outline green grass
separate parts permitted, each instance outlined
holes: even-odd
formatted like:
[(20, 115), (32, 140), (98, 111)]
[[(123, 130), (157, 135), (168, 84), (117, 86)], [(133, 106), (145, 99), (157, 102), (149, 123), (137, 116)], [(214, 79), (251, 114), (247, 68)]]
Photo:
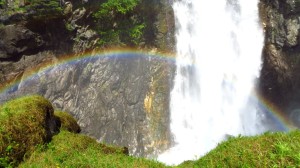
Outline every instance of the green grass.
[(186, 162), (179, 166), (182, 167), (246, 167), (300, 167), (300, 131), (294, 131), (289, 133), (266, 133), (263, 135), (251, 137), (240, 137), (232, 138), (227, 141), (220, 144), (213, 150), (203, 157), (196, 161)]
[(95, 140), (86, 136), (78, 134), (71, 133), (67, 131), (61, 131), (58, 135), (54, 136), (52, 141), (45, 147), (35, 151), (30, 158), (19, 166), (24, 168), (31, 167), (96, 167), (109, 167), (113, 168), (117, 167), (124, 168), (128, 167), (129, 168), (137, 167), (144, 168), (157, 168), (166, 167), (161, 163), (141, 158), (136, 158), (131, 156), (125, 155), (126, 151), (124, 148), (118, 147), (107, 146), (99, 143)]
[[(8, 102), (0, 106), (0, 167), (56, 167), (141, 167), (166, 167), (164, 164), (149, 160), (128, 156), (128, 149), (123, 147), (116, 147), (104, 145), (99, 143), (95, 140), (85, 135), (77, 134), (80, 130), (80, 128), (76, 122), (76, 120), (67, 113), (59, 111), (54, 112), (52, 105), (49, 101), (40, 96), (26, 96)], [(47, 128), (46, 119), (50, 117), (54, 117), (59, 124), (60, 122), (60, 133), (52, 137), (48, 137), (47, 131), (50, 129)]]
[[(80, 129), (75, 119), (67, 113), (58, 111), (54, 112), (53, 108), (50, 102), (42, 97), (38, 96), (26, 96), (8, 102), (0, 106), (0, 167), (56, 167), (101, 167), (110, 168), (120, 167), (124, 168), (128, 167), (149, 168), (155, 167), (162, 168), (167, 166), (156, 161), (128, 156), (128, 152), (127, 148), (110, 146), (99, 143), (95, 140), (87, 136), (79, 134)], [(239, 136), (228, 140), (219, 144), (216, 148), (200, 159), (193, 161), (187, 161), (175, 167), (181, 168), (214, 167), (246, 167), (300, 167), (300, 130), (287, 133), (266, 133), (260, 136), (246, 137)], [(55, 118), (60, 128), (60, 133), (49, 138), (46, 120), (49, 116)]]
[(55, 111), (54, 114), (57, 118), (58, 117), (61, 123), (60, 131), (61, 130), (66, 130), (70, 132), (77, 133), (81, 132), (80, 131), (80, 129), (79, 125), (78, 125), (76, 120), (69, 114), (65, 112), (59, 111)]

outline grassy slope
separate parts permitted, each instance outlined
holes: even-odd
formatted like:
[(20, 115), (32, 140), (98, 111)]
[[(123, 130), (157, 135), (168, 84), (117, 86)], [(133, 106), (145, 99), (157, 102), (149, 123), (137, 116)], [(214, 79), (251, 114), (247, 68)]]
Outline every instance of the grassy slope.
[[(93, 139), (83, 135), (77, 134), (79, 127), (74, 119), (69, 114), (62, 112), (56, 112), (54, 113), (61, 122), (61, 132), (57, 135), (55, 135), (50, 143), (45, 144), (46, 135), (44, 122), (46, 113), (53, 113), (53, 109), (49, 101), (39, 96), (30, 96), (17, 99), (6, 103), (0, 106), (0, 167), (6, 167), (12, 161), (12, 166), (16, 165), (27, 155), (25, 162), (21, 163), (20, 167), (143, 167), (168, 167), (163, 164), (158, 162), (130, 156), (126, 155), (126, 151), (124, 148), (108, 146), (98, 143)], [(213, 150), (203, 157), (195, 161), (187, 161), (175, 167), (300, 167), (300, 131), (294, 131), (289, 133), (267, 133), (263, 135), (251, 137), (240, 137), (232, 138), (220, 144)]]
[[(196, 161), (188, 161), (176, 167), (300, 167), (300, 131), (295, 131), (290, 133), (267, 133), (261, 136), (249, 137), (240, 137), (234, 138), (222, 143), (215, 149), (210, 152), (205, 156)], [(86, 136), (73, 134), (67, 132), (63, 132), (54, 137), (49, 149), (45, 151), (35, 153), (22, 167), (56, 167), (54, 166), (63, 167), (167, 167), (162, 164), (144, 159), (131, 157), (124, 155), (120, 149), (113, 147), (114, 152), (103, 152), (102, 146)]]
[[(125, 148), (108, 146), (99, 143), (95, 140), (87, 136), (76, 134), (81, 130), (74, 119), (67, 113), (58, 111), (54, 112), (52, 105), (49, 101), (40, 96), (26, 96), (8, 102), (0, 106), (0, 167), (16, 167), (17, 165), (20, 167), (143, 167), (166, 167), (162, 163), (134, 157), (126, 155), (127, 151)], [(46, 118), (50, 116), (59, 120), (61, 124), (60, 133), (52, 137), (51, 143), (46, 143), (48, 139), (46, 122)], [(20, 166), (19, 163), (23, 161), (24, 158), (26, 160)]]
[(71, 133), (66, 131), (61, 131), (58, 135), (54, 136), (52, 142), (48, 144), (45, 150), (41, 149), (35, 151), (27, 161), (20, 165), (20, 167), (73, 167), (113, 167), (127, 168), (138, 167), (142, 168), (151, 167), (155, 168), (166, 167), (162, 164), (157, 162), (125, 155), (123, 148), (106, 146), (102, 144), (98, 143), (93, 139), (83, 135)]
[(180, 167), (246, 167), (300, 167), (300, 131), (294, 131), (289, 133), (266, 133), (263, 135), (251, 137), (242, 137), (232, 138), (220, 144), (213, 150), (203, 157), (196, 161), (192, 161), (181, 164)]

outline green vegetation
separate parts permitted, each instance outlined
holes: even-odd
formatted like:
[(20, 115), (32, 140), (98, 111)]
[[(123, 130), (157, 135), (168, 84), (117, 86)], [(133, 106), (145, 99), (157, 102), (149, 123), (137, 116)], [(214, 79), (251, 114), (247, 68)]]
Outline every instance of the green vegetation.
[(65, 27), (69, 32), (70, 30), (70, 32), (74, 30), (74, 29), (70, 23), (68, 22), (66, 24), (65, 22)]
[(69, 114), (65, 112), (57, 111), (55, 111), (54, 114), (57, 118), (58, 117), (61, 123), (61, 125), (60, 130), (64, 130), (75, 133), (79, 133), (80, 132), (80, 128), (79, 125), (78, 125), (76, 120)]
[[(113, 147), (98, 143), (97, 141), (87, 136), (76, 134), (80, 129), (75, 120), (68, 113), (57, 111), (53, 114), (53, 108), (49, 101), (40, 96), (26, 96), (8, 102), (0, 106), (0, 167), (80, 167), (166, 167), (161, 163), (141, 158), (136, 158), (128, 155), (128, 149), (121, 147)], [(47, 132), (51, 129), (46, 125), (51, 117), (60, 122), (60, 133), (52, 137), (51, 138)]]
[[(4, 28), (4, 24), (2, 23), (0, 23), (0, 29)], [(0, 74), (0, 79), (2, 77)]]
[(0, 8), (7, 3), (6, 2), (5, 0), (0, 0)]
[(0, 107), (0, 167), (14, 166), (23, 160), (24, 155), (26, 155), (32, 152), (35, 145), (43, 143), (50, 140), (49, 133), (47, 130), (46, 119), (53, 116), (53, 110), (52, 106), (49, 101), (39, 96), (32, 96), (28, 97), (25, 97), (10, 101)]
[(114, 16), (114, 13), (119, 13), (124, 15), (131, 11), (136, 7), (140, 0), (108, 0), (108, 1), (102, 4), (100, 9), (95, 15), (95, 17), (101, 18), (101, 17), (105, 18), (109, 15), (112, 16)]
[(65, 131), (61, 131), (58, 135), (54, 136), (52, 141), (43, 149), (37, 150), (32, 154), (30, 158), (19, 166), (24, 168), (31, 167), (109, 167), (113, 168), (118, 167), (126, 168), (126, 167), (130, 168), (135, 167), (135, 168), (142, 167), (149, 168), (162, 167), (166, 167), (162, 164), (154, 161), (147, 160), (142, 158), (135, 158), (124, 154), (124, 148), (106, 146), (102, 144), (98, 143), (93, 139), (86, 136), (72, 133)]
[(232, 138), (227, 141), (220, 144), (213, 150), (203, 157), (196, 161), (192, 161), (186, 162), (180, 165), (180, 167), (246, 167), (300, 167), (300, 132), (298, 131), (287, 133), (266, 133), (263, 135), (252, 137), (242, 137)]
[[(63, 11), (62, 7), (60, 5), (60, 0), (26, 0), (25, 3), (24, 7), (20, 5), (20, 1), (14, 1), (12, 6), (7, 9), (5, 13), (8, 15), (12, 15), (16, 13), (28, 13), (30, 17), (35, 18), (42, 19), (46, 19), (53, 18), (59, 16), (60, 16), (64, 13), (61, 11)], [(5, 5), (5, 0), (0, 0), (0, 7)]]
[(30, 14), (32, 11), (33, 15), (31, 15), (35, 18), (41, 18), (45, 19), (45, 16), (50, 17), (54, 17), (59, 16), (63, 14), (62, 12), (63, 10), (61, 6), (60, 5), (60, 1), (58, 0), (27, 0), (27, 4), (29, 4), (25, 6), (25, 8)]
[(145, 26), (142, 16), (139, 14), (137, 9), (141, 2), (140, 0), (108, 0), (100, 5), (99, 10), (94, 14), (95, 22), (99, 24), (98, 32), (101, 37), (101, 39), (98, 43), (102, 46), (118, 46), (127, 45), (132, 46), (137, 45), (143, 41), (143, 33)]
[[(168, 167), (163, 164), (155, 161), (129, 156), (127, 148), (109, 146), (99, 143), (95, 140), (87, 136), (78, 134), (80, 129), (74, 118), (64, 112), (57, 111), (54, 113), (53, 108), (50, 102), (40, 96), (26, 96), (8, 102), (0, 106), (0, 167), (104, 167), (140, 167), (144, 168), (153, 167)], [(200, 159), (195, 161), (187, 161), (175, 167), (181, 167), (185, 168), (194, 167), (291, 167), (300, 167), (300, 131), (295, 131), (288, 133), (266, 133), (260, 136), (248, 137), (239, 136), (228, 140), (219, 144), (216, 148)], [(53, 129), (51, 136), (49, 133), (50, 130), (49, 121), (53, 121), (60, 130), (58, 134), (53, 136)]]

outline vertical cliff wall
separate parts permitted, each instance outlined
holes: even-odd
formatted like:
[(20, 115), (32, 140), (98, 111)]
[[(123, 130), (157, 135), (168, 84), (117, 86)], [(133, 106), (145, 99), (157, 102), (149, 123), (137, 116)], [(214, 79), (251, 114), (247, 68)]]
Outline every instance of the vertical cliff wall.
[(0, 95), (0, 102), (22, 95), (31, 94), (38, 94), (43, 96), (52, 102), (54, 107), (71, 113), (78, 121), (83, 133), (94, 137), (100, 141), (116, 145), (127, 146), (132, 154), (140, 156), (150, 156), (168, 147), (170, 142), (169, 119), (169, 95), (172, 83), (174, 68), (172, 61), (143, 54), (126, 53), (128, 54), (111, 54), (110, 56), (90, 57), (63, 64), (39, 73), (27, 79), (23, 79), (20, 84), (10, 89), (4, 94)]
[(288, 115), (290, 119), (299, 124), (299, 116), (300, 114), (298, 108), (300, 108), (300, 77), (299, 73), (300, 67), (300, 45), (299, 41), (300, 19), (300, 1), (296, 0), (295, 1), (287, 0), (261, 0), (260, 5), (260, 9), (261, 21), (263, 25), (265, 33), (265, 46), (263, 52), (263, 65), (261, 73), (260, 88), (264, 96), (265, 96), (275, 104), (277, 105)]
[[(104, 22), (100, 19), (95, 17), (95, 13), (102, 9), (101, 5), (105, 0), (76, 1), (72, 0), (68, 1), (62, 0), (41, 1), (37, 3), (36, 0), (27, 0), (29, 1), (19, 0), (14, 1), (8, 0), (0, 0), (0, 9), (0, 86), (9, 81), (19, 80), (25, 70), (36, 66), (44, 62), (54, 61), (61, 56), (66, 55), (79, 55), (87, 51), (96, 50), (103, 50), (113, 47), (126, 47), (154, 49), (170, 52), (174, 50), (174, 22), (172, 9), (168, 0), (159, 0), (155, 1), (141, 0), (138, 6), (132, 11), (126, 15)], [(130, 23), (137, 19), (142, 23), (142, 29), (133, 30), (121, 32), (120, 38), (129, 34), (134, 37), (141, 36), (135, 44), (132, 44), (132, 40), (125, 38), (119, 43), (110, 44), (106, 38), (103, 34), (113, 35), (113, 33), (104, 31), (121, 31), (116, 28), (121, 21), (126, 20)], [(107, 27), (103, 25), (112, 25)], [(109, 28), (108, 30), (101, 28)]]
[[(131, 154), (142, 156), (150, 156), (168, 147), (170, 141), (169, 120), (169, 95), (172, 84), (174, 69), (172, 59), (160, 58), (156, 56), (152, 57), (145, 54), (128, 53), (127, 55), (115, 55), (98, 59), (94, 58), (78, 60), (38, 74), (27, 80), (27, 76), (32, 69), (36, 69), (44, 64), (59, 64), (62, 56), (69, 55), (80, 55), (88, 51), (104, 51), (116, 45), (101, 46), (100, 41), (104, 39), (98, 24), (112, 24), (113, 28), (118, 26), (119, 20), (114, 20), (110, 23), (95, 22), (94, 13), (98, 11), (100, 4), (106, 2), (93, 0), (85, 1), (77, 1), (73, 0), (67, 1), (51, 0), (53, 6), (47, 6), (49, 1), (45, 1), (39, 6), (30, 1), (16, 0), (17, 1), (0, 0), (0, 86), (2, 87), (19, 80), (22, 82), (0, 96), (0, 103), (12, 98), (23, 95), (36, 93), (42, 95), (51, 101), (55, 108), (61, 109), (70, 113), (77, 119), (82, 128), (82, 132), (104, 142), (129, 147)], [(141, 41), (134, 46), (124, 41), (118, 47), (130, 47), (147, 50), (172, 52), (174, 48), (174, 22), (172, 9), (168, 0), (157, 0), (153, 1), (143, 0), (136, 10), (121, 19), (140, 18), (145, 24)]]

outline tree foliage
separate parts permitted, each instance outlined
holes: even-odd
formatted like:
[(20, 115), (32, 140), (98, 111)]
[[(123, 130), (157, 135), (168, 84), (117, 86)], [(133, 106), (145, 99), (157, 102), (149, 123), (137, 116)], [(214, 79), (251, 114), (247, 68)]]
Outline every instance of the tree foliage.
[(139, 10), (136, 10), (139, 6), (141, 2), (140, 0), (108, 0), (101, 4), (98, 11), (93, 15), (98, 25), (98, 32), (101, 36), (100, 45), (105, 46), (118, 45), (127, 45), (131, 46), (138, 45), (142, 40), (143, 31), (145, 27), (142, 16), (136, 12)]
[(27, 0), (27, 2), (25, 3), (29, 4), (25, 6), (25, 7), (28, 12), (40, 17), (43, 16), (54, 16), (61, 15), (62, 13), (62, 8), (60, 5), (60, 1), (58, 0)]
[(0, 8), (5, 4), (5, 0), (0, 0)]
[(106, 2), (101, 4), (100, 10), (94, 14), (96, 18), (101, 18), (109, 16), (115, 16), (113, 15), (118, 13), (124, 15), (130, 12), (136, 7), (139, 2), (139, 0), (109, 0)]

